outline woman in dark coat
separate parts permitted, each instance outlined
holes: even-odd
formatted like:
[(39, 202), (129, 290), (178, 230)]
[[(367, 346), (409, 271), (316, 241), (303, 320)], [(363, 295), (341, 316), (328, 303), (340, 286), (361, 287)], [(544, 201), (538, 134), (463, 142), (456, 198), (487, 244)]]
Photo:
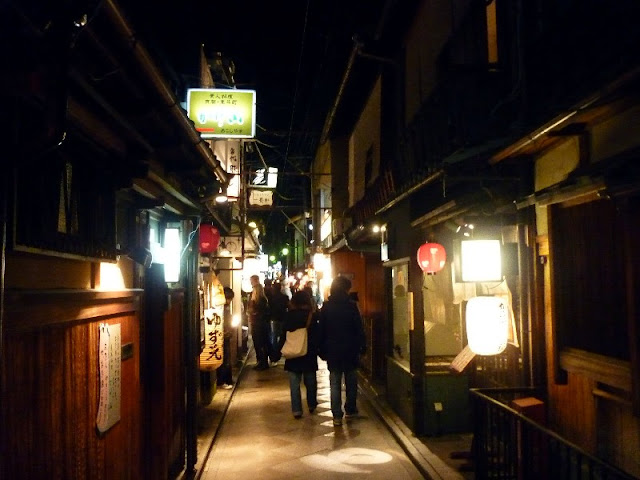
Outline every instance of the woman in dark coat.
[[(302, 403), (300, 385), (303, 380), (306, 390), (306, 398), (309, 411), (312, 414), (317, 406), (317, 382), (316, 373), (318, 369), (317, 355), (318, 351), (318, 341), (317, 322), (312, 307), (311, 297), (304, 291), (297, 291), (292, 297), (289, 309), (284, 317), (283, 328), (284, 332), (292, 331), (301, 328), (307, 328), (308, 343), (307, 354), (301, 357), (286, 359), (284, 369), (289, 372), (290, 385), (291, 405), (293, 415), (297, 419), (302, 418)], [(285, 344), (286, 334), (282, 336), (281, 344)]]

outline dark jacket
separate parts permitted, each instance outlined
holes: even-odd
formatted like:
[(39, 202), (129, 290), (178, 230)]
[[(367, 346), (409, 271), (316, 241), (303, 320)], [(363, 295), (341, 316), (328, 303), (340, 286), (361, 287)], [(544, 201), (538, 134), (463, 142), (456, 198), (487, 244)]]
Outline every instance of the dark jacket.
[(346, 293), (335, 293), (330, 296), (321, 309), (319, 322), (320, 340), (320, 357), (327, 361), (329, 370), (349, 370), (359, 367), (359, 356), (364, 352), (366, 347), (364, 331), (359, 310), (355, 302), (350, 299)]
[[(317, 359), (318, 353), (318, 336), (317, 315), (312, 315), (311, 323), (308, 329), (308, 341), (307, 354), (304, 356), (285, 360), (284, 369), (287, 371), (297, 372), (318, 371), (318, 363)], [(284, 332), (295, 330), (306, 326), (309, 312), (309, 310), (303, 309), (292, 309), (287, 311), (284, 318), (283, 329)], [(286, 339), (286, 335), (283, 335), (279, 346), (280, 351)]]
[(271, 293), (271, 298), (270, 296), (269, 302), (271, 313), (271, 320), (278, 321), (283, 321), (287, 312), (289, 303), (289, 298), (284, 294), (278, 290)]
[(263, 325), (268, 325), (270, 318), (270, 308), (266, 297), (259, 297), (257, 301), (249, 300), (248, 305), (248, 309), (249, 323), (252, 325), (260, 324)]

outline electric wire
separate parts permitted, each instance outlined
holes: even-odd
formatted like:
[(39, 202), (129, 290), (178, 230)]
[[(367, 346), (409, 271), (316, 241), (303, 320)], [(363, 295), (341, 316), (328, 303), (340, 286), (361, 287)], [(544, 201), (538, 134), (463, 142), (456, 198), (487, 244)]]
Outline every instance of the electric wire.
[(193, 238), (199, 229), (202, 220), (199, 216), (198, 219), (197, 224), (193, 230), (189, 233), (187, 242), (180, 255), (180, 256), (181, 261), (186, 251), (190, 245), (193, 239)]
[(285, 168), (290, 148), (295, 112), (295, 108), (297, 100), (301, 76), (303, 53), (304, 55), (306, 34), (308, 21), (310, 1), (307, 0), (303, 27), (302, 38), (299, 57), (297, 74), (291, 113), (287, 146), (285, 152), (285, 162), (283, 165), (283, 171)]

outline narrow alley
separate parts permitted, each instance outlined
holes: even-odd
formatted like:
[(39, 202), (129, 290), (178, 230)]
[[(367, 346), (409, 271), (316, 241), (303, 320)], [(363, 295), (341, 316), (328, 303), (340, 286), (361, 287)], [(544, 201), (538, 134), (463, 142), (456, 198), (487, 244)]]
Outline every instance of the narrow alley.
[[(238, 379), (233, 390), (221, 390), (217, 392), (212, 403), (201, 411), (198, 456), (195, 477), (200, 480), (259, 478), (263, 480), (304, 478), (309, 479), (344, 478), (391, 479), (395, 480), (433, 478), (460, 479), (473, 477), (465, 477), (432, 453), (423, 441), (405, 437), (402, 432), (394, 432), (386, 422), (390, 421), (370, 399), (369, 395), (361, 384), (358, 400), (360, 415), (347, 421), (340, 427), (333, 427), (329, 399), (329, 375), (324, 362), (320, 362), (318, 374), (318, 409), (311, 415), (306, 408), (302, 418), (297, 420), (291, 415), (287, 372), (283, 368), (284, 359), (266, 371), (253, 371), (254, 357), (252, 353), (238, 373)], [(450, 439), (441, 438), (440, 443), (451, 450), (457, 444)]]

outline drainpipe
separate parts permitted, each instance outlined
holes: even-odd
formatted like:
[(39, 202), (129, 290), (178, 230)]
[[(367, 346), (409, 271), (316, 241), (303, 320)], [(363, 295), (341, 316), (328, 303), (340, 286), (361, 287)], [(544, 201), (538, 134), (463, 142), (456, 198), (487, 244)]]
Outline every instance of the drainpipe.
[(199, 325), (197, 288), (198, 262), (198, 248), (191, 246), (188, 251), (187, 260), (186, 285), (185, 300), (187, 313), (184, 326), (186, 342), (186, 373), (185, 377), (186, 401), (186, 435), (186, 472), (190, 479), (196, 472), (195, 466), (197, 462), (197, 444), (198, 422), (197, 412), (198, 408), (198, 395), (199, 373), (198, 364), (199, 346)]
[(207, 167), (211, 169), (218, 179), (226, 186), (229, 181), (228, 175), (207, 144), (202, 138), (184, 112), (169, 86), (146, 48), (136, 41), (136, 35), (118, 7), (114, 4), (113, 0), (105, 0), (104, 5), (109, 18), (121, 35), (129, 41), (131, 50), (141, 67), (148, 73), (157, 92), (162, 98), (176, 121), (188, 136), (196, 150), (205, 160)]

